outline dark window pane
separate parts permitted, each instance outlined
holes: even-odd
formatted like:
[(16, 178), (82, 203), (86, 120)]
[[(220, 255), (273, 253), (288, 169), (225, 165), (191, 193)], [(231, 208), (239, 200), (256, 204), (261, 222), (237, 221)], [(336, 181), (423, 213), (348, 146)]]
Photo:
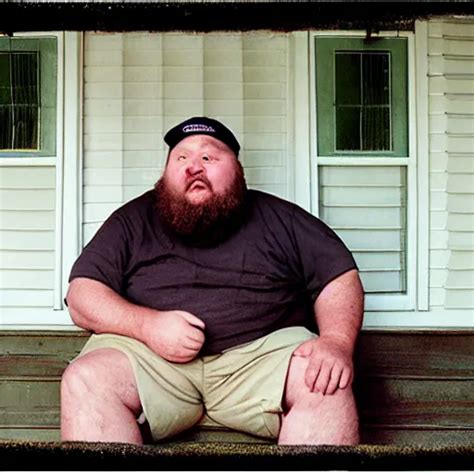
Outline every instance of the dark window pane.
[(15, 144), (14, 148), (19, 149), (34, 149), (38, 148), (37, 138), (38, 136), (38, 109), (36, 106), (20, 105), (15, 107), (15, 119), (16, 123), (15, 128)]
[(391, 149), (390, 142), (390, 110), (386, 107), (362, 107), (362, 149), (368, 151), (380, 150), (381, 151), (387, 151)]
[(13, 129), (12, 119), (11, 106), (5, 105), (0, 105), (0, 149), (11, 149)]
[[(391, 123), (390, 84), (390, 58), (388, 52), (368, 52), (360, 51), (355, 54), (336, 52), (336, 151), (391, 151)], [(354, 106), (348, 107), (349, 103)], [(362, 87), (360, 83), (362, 79)]]
[(363, 84), (363, 105), (389, 105), (389, 53), (367, 53), (362, 56)]
[(0, 149), (6, 150), (17, 149), (21, 150), (38, 149), (38, 139), (39, 129), (38, 125), (39, 115), (39, 93), (38, 54), (34, 52), (14, 52), (10, 53), (1, 53), (0, 58), (0, 114), (1, 118), (0, 125)]
[(10, 55), (5, 53), (0, 53), (0, 106), (6, 104), (10, 104), (12, 99), (11, 98), (11, 93), (10, 70)]
[(358, 53), (346, 53), (338, 52), (335, 57), (336, 95), (336, 104), (339, 105), (345, 104), (352, 105), (360, 105), (361, 101), (361, 89), (360, 85), (361, 73), (360, 61), (361, 55)]
[(2, 52), (0, 55), (0, 149), (10, 148), (12, 143), (12, 135), (13, 129), (11, 109), (12, 93), (10, 79), (10, 55)]
[(37, 57), (35, 53), (20, 53), (13, 55), (13, 86), (14, 103), (20, 105), (38, 105)]
[(361, 150), (360, 129), (360, 107), (337, 107), (336, 108), (336, 150)]

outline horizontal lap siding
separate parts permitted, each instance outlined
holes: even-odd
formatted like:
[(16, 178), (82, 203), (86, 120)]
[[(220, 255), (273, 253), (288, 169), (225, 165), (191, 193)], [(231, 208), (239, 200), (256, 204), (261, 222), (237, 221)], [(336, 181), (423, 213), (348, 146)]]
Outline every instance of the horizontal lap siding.
[(287, 115), (288, 111), (287, 100), (287, 54), (288, 42), (286, 36), (250, 34), (243, 36), (244, 126), (244, 141), (245, 145), (244, 164), (246, 168), (248, 186), (286, 197), (287, 179), (286, 154), (287, 144)]
[[(84, 67), (84, 124), (83, 147), (84, 151), (83, 172), (83, 243), (87, 243), (107, 216), (123, 203), (122, 178), (123, 154), (123, 112), (124, 104), (123, 91), (124, 87), (123, 48), (123, 34), (92, 34), (86, 33), (85, 38)], [(110, 192), (110, 186), (116, 186), (115, 192)]]
[(445, 22), (429, 22), (429, 41), (430, 167), (431, 219), (430, 278), (430, 301), (432, 309), (440, 308), (453, 309), (474, 309), (474, 22), (458, 21), (453, 19)]
[(53, 303), (55, 247), (55, 167), (24, 167), (3, 167), (0, 176), (0, 307), (52, 307)]
[(401, 167), (367, 167), (321, 166), (320, 171), (320, 215), (337, 233), (352, 251), (359, 268), (365, 291), (369, 293), (392, 292), (404, 292), (404, 280), (406, 227), (406, 179), (405, 170)]
[(193, 115), (208, 115), (222, 120), (235, 132), (242, 146), (241, 160), (245, 166), (248, 185), (285, 197), (287, 186), (287, 40), (287, 35), (216, 33), (209, 34), (153, 33), (99, 34), (86, 32), (85, 49), (84, 186), (83, 221), (83, 239), (86, 244), (109, 214), (123, 203), (151, 188), (161, 174), (166, 158), (167, 149), (162, 138), (167, 130), (180, 121)]

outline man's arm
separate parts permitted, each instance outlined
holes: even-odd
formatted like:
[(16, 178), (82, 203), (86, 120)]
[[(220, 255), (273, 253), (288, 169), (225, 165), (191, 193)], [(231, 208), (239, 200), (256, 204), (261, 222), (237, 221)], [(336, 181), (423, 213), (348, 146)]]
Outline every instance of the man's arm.
[(309, 357), (309, 362), (305, 377), (306, 384), (311, 390), (327, 394), (332, 394), (338, 389), (345, 389), (353, 380), (353, 354), (357, 337), (361, 328), (364, 308), (364, 298), (362, 285), (357, 270), (352, 270), (343, 274), (328, 284), (319, 295), (314, 304), (315, 315), (319, 330), (319, 337), (306, 342), (295, 351), (295, 355)]
[(95, 280), (87, 278), (75, 278), (70, 284), (67, 295), (68, 307), (73, 321), (80, 327), (91, 330), (96, 333), (111, 333), (127, 336), (138, 340), (144, 343), (153, 351), (169, 361), (183, 363), (194, 359), (204, 342), (204, 322), (195, 316), (184, 311), (159, 311), (149, 308), (136, 305), (129, 302), (106, 285)]

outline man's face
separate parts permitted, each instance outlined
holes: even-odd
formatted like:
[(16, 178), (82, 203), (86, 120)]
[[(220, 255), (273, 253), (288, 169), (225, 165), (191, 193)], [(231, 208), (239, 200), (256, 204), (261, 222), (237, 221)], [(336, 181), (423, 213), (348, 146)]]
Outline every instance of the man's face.
[(165, 172), (155, 186), (156, 204), (164, 227), (193, 245), (212, 245), (221, 241), (229, 236), (241, 225), (244, 211), (244, 202), (247, 188), (242, 166), (232, 151), (224, 144), (212, 137), (204, 135), (193, 135), (183, 140), (171, 150)]
[(222, 196), (230, 189), (237, 172), (237, 160), (234, 153), (225, 144), (210, 136), (204, 135), (192, 135), (182, 140), (171, 150), (163, 177), (169, 187), (177, 196), (184, 197), (190, 204), (199, 205), (205, 203), (214, 196)]

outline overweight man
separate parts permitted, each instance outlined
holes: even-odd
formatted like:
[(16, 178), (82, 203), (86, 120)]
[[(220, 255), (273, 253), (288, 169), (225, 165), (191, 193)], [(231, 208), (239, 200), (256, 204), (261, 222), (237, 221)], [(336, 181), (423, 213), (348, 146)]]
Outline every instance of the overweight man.
[(225, 427), (261, 437), (277, 439), (279, 444), (323, 444), (350, 445), (358, 443), (358, 418), (352, 390), (354, 346), (361, 326), (363, 311), (363, 291), (354, 259), (340, 239), (324, 223), (291, 202), (247, 188), (239, 155), (240, 146), (233, 133), (221, 122), (207, 117), (193, 117), (169, 130), (163, 139), (170, 148), (165, 169), (155, 187), (112, 213), (73, 265), (66, 301), (73, 321), (93, 334), (78, 357), (66, 368), (61, 385), (61, 440), (144, 443), (143, 427), (148, 425), (155, 443), (195, 426)]

